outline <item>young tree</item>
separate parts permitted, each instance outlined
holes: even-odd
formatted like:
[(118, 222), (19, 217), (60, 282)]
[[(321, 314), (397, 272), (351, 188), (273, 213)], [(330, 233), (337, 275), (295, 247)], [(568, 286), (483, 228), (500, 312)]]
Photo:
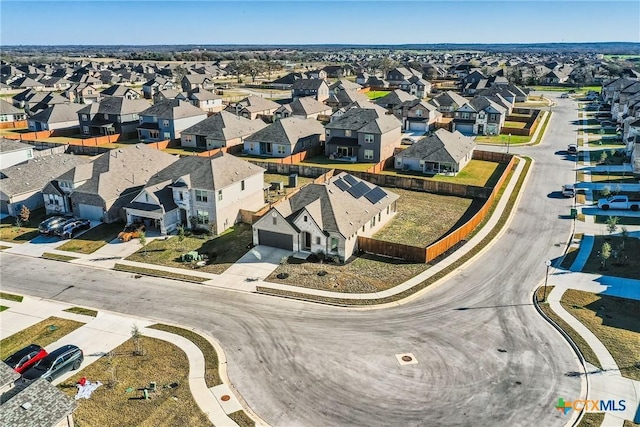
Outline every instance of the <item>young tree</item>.
[(29, 223), (30, 213), (30, 211), (28, 207), (24, 205), (22, 205), (21, 210), (19, 214), (19, 217), (22, 223)]
[(600, 255), (602, 265), (602, 269), (606, 269), (606, 265), (607, 261), (611, 256), (612, 250), (610, 243), (606, 242), (602, 244)]
[(614, 216), (609, 216), (606, 222), (607, 226), (607, 231), (611, 234), (615, 233), (617, 231), (618, 221), (619, 223), (619, 218)]
[(177, 228), (177, 236), (178, 246), (178, 250), (181, 251), (183, 250), (183, 244), (185, 237), (185, 233), (184, 226), (180, 225)]
[(139, 240), (139, 241), (143, 248), (143, 255), (146, 256), (147, 254), (147, 250), (146, 245), (147, 243), (146, 234), (144, 231), (140, 231)]
[(131, 336), (133, 340), (134, 346), (134, 355), (136, 356), (140, 356), (144, 355), (144, 352), (142, 340), (142, 334), (136, 324), (134, 324), (131, 329)]

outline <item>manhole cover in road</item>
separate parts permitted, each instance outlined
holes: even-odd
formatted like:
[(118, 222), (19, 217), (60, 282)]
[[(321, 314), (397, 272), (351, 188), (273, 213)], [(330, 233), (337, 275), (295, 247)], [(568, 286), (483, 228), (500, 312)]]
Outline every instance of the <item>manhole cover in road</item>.
[(397, 354), (395, 355), (398, 362), (401, 365), (417, 364), (418, 363), (415, 357), (412, 353), (403, 353), (401, 354)]
[(226, 401), (230, 400), (230, 396), (228, 395), (223, 395), (222, 397), (221, 395), (221, 400), (226, 402)]

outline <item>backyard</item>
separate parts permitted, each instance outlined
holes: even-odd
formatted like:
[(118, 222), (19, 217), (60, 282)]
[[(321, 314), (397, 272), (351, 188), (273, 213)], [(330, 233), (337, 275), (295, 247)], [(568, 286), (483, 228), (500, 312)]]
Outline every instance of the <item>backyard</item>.
[(447, 176), (443, 175), (427, 176), (418, 172), (404, 171), (400, 171), (393, 169), (385, 170), (380, 174), (402, 176), (412, 178), (418, 178), (445, 182), (468, 185), (493, 187), (499, 179), (507, 164), (473, 159), (455, 176)]
[(388, 91), (370, 91), (365, 93), (370, 100), (375, 100), (385, 96), (391, 92)]
[(319, 155), (301, 162), (299, 164), (303, 166), (307, 166), (323, 168), (328, 169), (338, 169), (350, 171), (359, 171), (363, 172), (367, 170), (375, 165), (375, 163), (352, 163), (343, 161), (333, 160), (323, 155)]
[[(144, 355), (140, 356), (134, 355), (134, 341), (130, 339), (112, 351), (112, 357), (104, 356), (58, 386), (63, 392), (72, 397), (77, 393), (76, 384), (83, 376), (92, 382), (100, 381), (103, 385), (94, 391), (89, 400), (82, 399), (73, 415), (77, 426), (95, 426), (132, 425), (148, 427), (163, 425), (211, 425), (210, 421), (195, 403), (189, 387), (189, 364), (186, 354), (178, 347), (165, 341), (147, 337), (141, 338)], [(143, 389), (150, 386), (151, 381), (156, 383), (156, 392), (148, 391), (149, 399), (145, 400), (143, 396)]]
[(288, 186), (289, 182), (289, 175), (276, 174), (272, 173), (264, 173), (264, 181), (265, 185), (270, 185), (275, 182), (282, 182), (283, 186), (283, 190), (279, 191), (275, 189), (269, 189), (266, 195), (266, 198), (269, 203), (274, 203), (287, 195), (287, 193), (313, 182), (313, 178), (300, 176), (297, 177), (297, 186), (293, 188)]
[(440, 195), (394, 188), (387, 189), (401, 196), (397, 202), (397, 213), (383, 228), (372, 236), (376, 239), (413, 246), (426, 247), (436, 241), (460, 222), (461, 218), (473, 215), (474, 212), (470, 212), (473, 200), (465, 198)]
[[(154, 240), (127, 258), (127, 260), (190, 270), (195, 270), (215, 274), (219, 274), (223, 272), (245, 254), (252, 242), (252, 227), (246, 224), (238, 224), (220, 235), (212, 238), (205, 235), (197, 235), (185, 236), (181, 243), (178, 236), (174, 236)], [(206, 265), (199, 267), (194, 263), (180, 261), (180, 256), (191, 251), (196, 251), (209, 257)]]

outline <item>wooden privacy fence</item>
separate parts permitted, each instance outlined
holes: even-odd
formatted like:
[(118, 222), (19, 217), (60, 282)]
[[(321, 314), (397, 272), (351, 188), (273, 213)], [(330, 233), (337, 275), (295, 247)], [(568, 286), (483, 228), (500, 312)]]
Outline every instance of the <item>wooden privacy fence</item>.
[(466, 238), (486, 217), (490, 209), (492, 204), (510, 172), (515, 162), (515, 158), (512, 158), (508, 164), (493, 190), (481, 209), (468, 221), (460, 227), (440, 240), (427, 247), (427, 262), (435, 259)]
[(241, 152), (242, 150), (242, 145), (233, 145), (235, 146), (223, 147), (222, 147), (210, 150), (203, 152), (197, 154), (197, 156), (206, 157), (211, 157), (221, 152), (223, 152), (231, 154), (237, 154)]
[(28, 126), (28, 122), (25, 120), (20, 120), (22, 121), (4, 122), (0, 122), (0, 129), (14, 129), (25, 128)]
[(410, 262), (425, 263), (427, 262), (427, 253), (426, 248), (422, 248), (418, 247), (395, 243), (359, 236), (357, 237), (358, 249), (364, 252), (374, 254), (386, 256), (394, 258), (399, 258)]
[(17, 140), (21, 141), (24, 140), (32, 140), (45, 139), (50, 137), (54, 131), (46, 130), (44, 131), (32, 132), (12, 134), (8, 134), (2, 135), (5, 139)]

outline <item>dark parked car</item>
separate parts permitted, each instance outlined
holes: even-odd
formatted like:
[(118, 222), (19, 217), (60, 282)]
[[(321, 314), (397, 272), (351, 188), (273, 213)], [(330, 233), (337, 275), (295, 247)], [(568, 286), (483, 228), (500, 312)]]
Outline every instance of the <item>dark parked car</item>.
[(75, 234), (82, 230), (86, 230), (90, 229), (91, 225), (90, 221), (86, 219), (79, 219), (65, 226), (64, 227), (61, 232), (61, 237), (67, 239), (73, 238)]
[(49, 354), (41, 347), (35, 344), (32, 344), (14, 353), (4, 360), (4, 362), (17, 372), (22, 373), (31, 367), (36, 363)]
[(62, 235), (64, 228), (74, 223), (78, 219), (74, 218), (66, 218), (65, 221), (57, 223), (54, 226), (50, 227), (50, 235), (62, 236)]
[(567, 149), (567, 153), (570, 154), (577, 154), (578, 152), (578, 148), (577, 144), (569, 144)]
[(27, 380), (34, 380), (40, 378), (44, 378), (51, 381), (69, 371), (78, 369), (81, 365), (84, 358), (82, 350), (76, 346), (72, 345), (66, 345), (53, 351), (24, 373), (22, 377)]
[(41, 222), (38, 228), (40, 233), (48, 235), (51, 234), (51, 229), (59, 224), (68, 220), (69, 219), (61, 216), (55, 216), (45, 220)]

